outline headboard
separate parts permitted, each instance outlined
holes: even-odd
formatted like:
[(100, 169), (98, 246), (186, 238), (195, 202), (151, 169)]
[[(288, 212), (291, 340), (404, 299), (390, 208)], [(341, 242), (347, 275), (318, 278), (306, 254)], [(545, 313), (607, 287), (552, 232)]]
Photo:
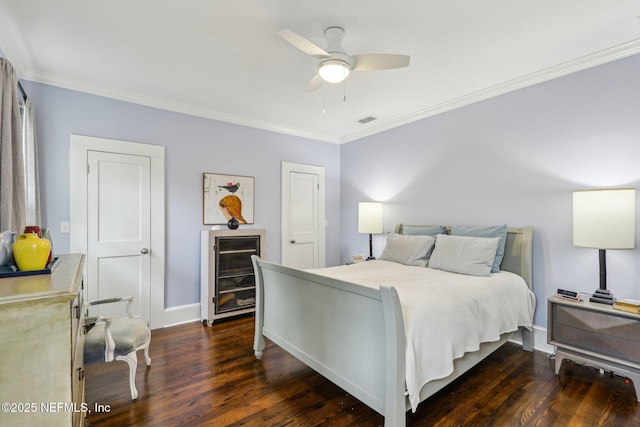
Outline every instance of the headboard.
[[(515, 273), (521, 276), (525, 281), (531, 290), (533, 285), (532, 278), (532, 256), (533, 226), (525, 226), (523, 227), (508, 227), (506, 240), (504, 257), (500, 267), (503, 270)], [(398, 224), (396, 227), (395, 232), (402, 235), (404, 226), (411, 227), (431, 227), (426, 225), (420, 225)], [(451, 226), (446, 226), (447, 232), (450, 232)]]

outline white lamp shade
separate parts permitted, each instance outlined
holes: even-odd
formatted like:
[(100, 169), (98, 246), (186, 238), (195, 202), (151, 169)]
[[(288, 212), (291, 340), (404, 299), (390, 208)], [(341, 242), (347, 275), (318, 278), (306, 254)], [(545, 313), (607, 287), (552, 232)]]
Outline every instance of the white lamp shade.
[(577, 191), (573, 193), (573, 244), (577, 246), (600, 249), (634, 249), (635, 235), (635, 189), (608, 189), (606, 190), (595, 190)]
[(359, 202), (358, 229), (358, 233), (379, 234), (383, 233), (383, 203), (379, 202)]

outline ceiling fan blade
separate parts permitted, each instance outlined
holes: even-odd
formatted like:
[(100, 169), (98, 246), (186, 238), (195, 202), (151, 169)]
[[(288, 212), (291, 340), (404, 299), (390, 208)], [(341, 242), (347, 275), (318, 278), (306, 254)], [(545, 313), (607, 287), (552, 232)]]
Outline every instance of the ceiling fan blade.
[(301, 36), (289, 30), (284, 29), (277, 31), (277, 34), (286, 41), (295, 47), (307, 54), (316, 57), (321, 58), (330, 56), (325, 50)]
[(316, 74), (310, 81), (305, 89), (305, 92), (313, 92), (320, 88), (323, 85), (324, 81), (320, 76), (319, 74)]
[(381, 70), (401, 68), (408, 67), (410, 60), (410, 56), (406, 55), (390, 54), (362, 54), (362, 55), (351, 56), (352, 64), (352, 71), (364, 71)]

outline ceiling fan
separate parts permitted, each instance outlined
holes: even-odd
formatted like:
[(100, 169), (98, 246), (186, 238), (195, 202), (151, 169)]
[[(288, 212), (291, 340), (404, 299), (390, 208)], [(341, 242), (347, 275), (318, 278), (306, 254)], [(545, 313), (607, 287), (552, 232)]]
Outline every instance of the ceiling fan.
[(411, 56), (395, 54), (365, 54), (349, 56), (342, 47), (342, 41), (346, 30), (340, 27), (334, 26), (327, 28), (324, 32), (327, 42), (326, 50), (320, 47), (292, 31), (285, 29), (276, 32), (280, 37), (305, 53), (319, 59), (318, 72), (308, 84), (305, 91), (309, 92), (317, 90), (325, 81), (331, 83), (339, 83), (347, 78), (351, 71), (368, 71), (394, 69), (408, 67)]

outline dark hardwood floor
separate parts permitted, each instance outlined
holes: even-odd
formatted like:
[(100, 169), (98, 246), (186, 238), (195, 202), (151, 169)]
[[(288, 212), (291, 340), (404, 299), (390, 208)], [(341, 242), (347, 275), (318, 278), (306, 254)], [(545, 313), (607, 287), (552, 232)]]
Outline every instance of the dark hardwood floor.
[[(383, 417), (269, 342), (262, 361), (255, 360), (252, 350), (254, 317), (249, 316), (215, 323), (207, 329), (200, 322), (153, 331), (150, 352), (153, 364), (147, 369), (140, 353), (137, 380), (139, 399), (131, 402), (128, 381), (128, 367), (123, 361), (86, 366), (86, 401), (90, 409), (103, 409), (88, 415), (87, 426), (242, 426), (377, 426), (383, 424)], [(407, 426), (640, 426), (640, 405), (636, 400), (632, 383), (624, 378), (599, 373), (597, 369), (565, 362), (558, 377), (554, 374), (546, 354), (539, 352), (527, 353), (516, 345), (508, 343), (458, 380), (420, 405), (415, 414), (407, 413)]]

